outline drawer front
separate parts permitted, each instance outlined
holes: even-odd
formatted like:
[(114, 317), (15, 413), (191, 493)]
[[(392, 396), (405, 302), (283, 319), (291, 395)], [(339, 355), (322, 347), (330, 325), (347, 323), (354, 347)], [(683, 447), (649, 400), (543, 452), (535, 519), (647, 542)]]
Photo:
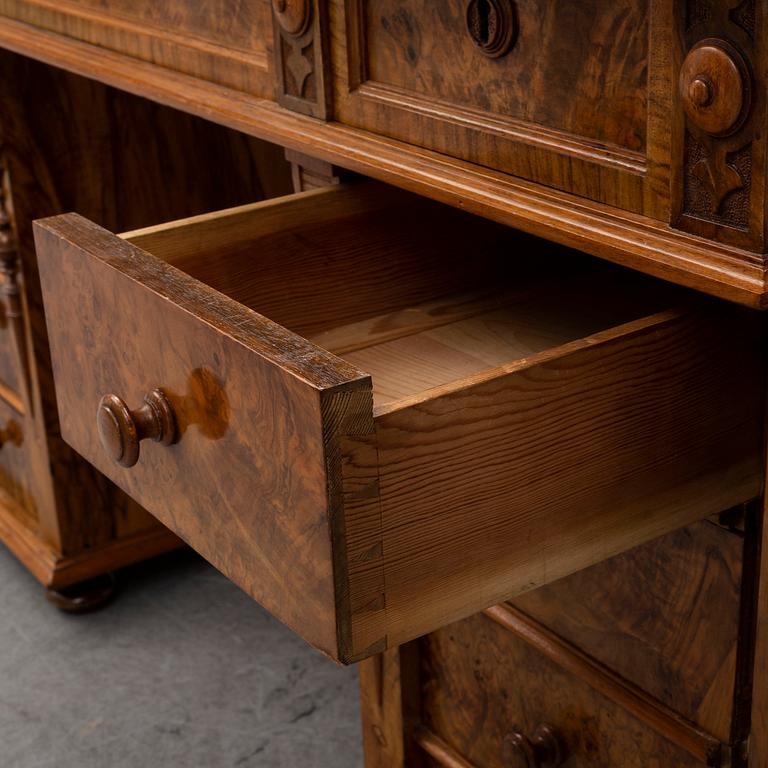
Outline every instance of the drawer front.
[[(752, 316), (708, 307), (657, 311), (669, 298), (660, 287), (594, 264), (557, 285), (527, 260), (509, 260), (510, 249), (531, 247), (509, 230), (375, 184), (321, 190), (174, 223), (119, 238), (73, 214), (37, 223), (36, 239), (63, 436), (77, 451), (308, 641), (346, 663), (377, 653), (754, 496), (760, 485), (759, 340)], [(557, 256), (538, 243), (540, 258)]]
[[(333, 431), (370, 431), (373, 423), (346, 424), (347, 412), (355, 410), (356, 398), (371, 399), (366, 377), (349, 365), (143, 252), (77, 216), (61, 218), (61, 228), (38, 231), (37, 241), (62, 435), (88, 460), (272, 612), (322, 650), (333, 654), (337, 646), (332, 556), (328, 524), (335, 501), (327, 469), (339, 447)], [(103, 395), (116, 394), (134, 411), (146, 406), (145, 397), (160, 386), (172, 413), (164, 435), (172, 434), (174, 445), (142, 440), (140, 461), (129, 468), (118, 465), (101, 444), (95, 418)], [(118, 453), (127, 445), (126, 431), (116, 435)]]
[(158, 3), (151, 0), (62, 0), (58, 3), (47, 0), (0, 0), (0, 15), (138, 59), (263, 97), (273, 97), (274, 87), (268, 63), (272, 32), (270, 2), (263, 0), (242, 3), (235, 0), (212, 0), (202, 3), (192, 0), (175, 0)]
[[(336, 0), (344, 13), (344, 26), (333, 38), (347, 47), (336, 58), (344, 63), (337, 88), (338, 115), (344, 122), (558, 188), (639, 212), (647, 206), (643, 199), (644, 178), (649, 171), (649, 147), (660, 138), (652, 134), (657, 106), (649, 97), (649, 66), (651, 26), (661, 22), (662, 13), (650, 14), (650, 2), (637, 0), (539, 3), (535, 0), (452, 0), (427, 4), (414, 0)], [(660, 61), (656, 77), (667, 74)]]
[(742, 573), (750, 567), (742, 564), (744, 544), (742, 537), (704, 520), (515, 599), (514, 604), (530, 616), (679, 713), (724, 741), (730, 738), (733, 712), (738, 650)]
[[(429, 756), (427, 765), (465, 765), (447, 761), (445, 754), (463, 757), (468, 767), (495, 768), (526, 764), (509, 742), (515, 733), (534, 743), (542, 726), (547, 726), (559, 745), (563, 768), (677, 768), (702, 766), (706, 763), (652, 729), (606, 695), (601, 694), (517, 636), (482, 614), (431, 634), (420, 642), (422, 722), (428, 732), (415, 735)], [(441, 755), (440, 740), (445, 745)]]

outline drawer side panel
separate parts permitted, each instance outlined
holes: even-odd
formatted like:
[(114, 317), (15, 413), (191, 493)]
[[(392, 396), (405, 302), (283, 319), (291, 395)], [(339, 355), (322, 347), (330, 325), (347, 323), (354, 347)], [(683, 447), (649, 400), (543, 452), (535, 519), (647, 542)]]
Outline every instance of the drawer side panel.
[(592, 336), (446, 392), (431, 391), (418, 400), (377, 416), (389, 646), (400, 643), (473, 612), (566, 575), (761, 493), (761, 396), (763, 378), (756, 325), (715, 310), (664, 313)]

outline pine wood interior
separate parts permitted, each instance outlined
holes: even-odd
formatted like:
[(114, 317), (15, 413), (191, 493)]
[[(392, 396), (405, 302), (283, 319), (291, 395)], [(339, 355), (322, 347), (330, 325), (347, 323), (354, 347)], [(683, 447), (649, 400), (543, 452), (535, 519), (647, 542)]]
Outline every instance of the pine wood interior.
[[(371, 374), (376, 412), (387, 412), (435, 387), (454, 385), (491, 369), (524, 361), (526, 357), (652, 313), (668, 305), (670, 292), (661, 284), (471, 216), (376, 183), (317, 190), (121, 235), (137, 245)], [(550, 277), (554, 270), (568, 277), (553, 284)]]

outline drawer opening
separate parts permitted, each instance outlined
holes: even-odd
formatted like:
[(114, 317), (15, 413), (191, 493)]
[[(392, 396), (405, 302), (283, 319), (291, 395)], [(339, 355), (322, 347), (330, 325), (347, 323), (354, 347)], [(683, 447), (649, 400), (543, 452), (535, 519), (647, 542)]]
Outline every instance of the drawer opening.
[(668, 306), (672, 289), (666, 285), (467, 214), (379, 184), (367, 183), (316, 190), (121, 235), (136, 245), (359, 368), (372, 376), (375, 414), (386, 413), (427, 395), (436, 388), (451, 389), (502, 366), (522, 363), (533, 355), (648, 315)]

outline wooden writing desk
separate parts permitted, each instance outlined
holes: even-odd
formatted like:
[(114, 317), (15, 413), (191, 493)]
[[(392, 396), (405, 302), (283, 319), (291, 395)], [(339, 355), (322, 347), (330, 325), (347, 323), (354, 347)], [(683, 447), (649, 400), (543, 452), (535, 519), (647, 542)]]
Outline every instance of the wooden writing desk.
[(61, 589), (186, 541), (316, 648), (343, 663), (361, 662), (366, 762), (371, 766), (768, 766), (768, 610), (761, 551), (763, 533), (766, 261), (766, 80), (768, 13), (758, 0), (536, 2), (532, 0), (329, 0), (127, 2), (123, 0), (0, 0), (3, 177), (0, 255), (5, 304), (0, 361), (2, 433), (0, 535), (46, 586)]

